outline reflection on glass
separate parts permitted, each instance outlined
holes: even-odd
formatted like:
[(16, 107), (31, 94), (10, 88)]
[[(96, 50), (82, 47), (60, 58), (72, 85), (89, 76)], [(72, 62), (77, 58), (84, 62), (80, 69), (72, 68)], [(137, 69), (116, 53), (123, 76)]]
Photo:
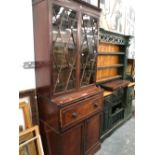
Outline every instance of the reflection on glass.
[(81, 0), (88, 3), (94, 6), (98, 7), (98, 0)]
[(76, 66), (76, 46), (77, 26), (77, 16), (76, 12), (68, 8), (62, 7), (54, 4), (53, 9), (53, 16), (52, 21), (53, 29), (52, 27), (53, 43), (53, 59), (54, 66), (53, 64), (54, 76), (54, 93), (56, 93), (69, 90), (75, 88), (76, 80), (75, 82), (76, 74), (75, 70)]
[(80, 80), (80, 86), (83, 86), (88, 85), (94, 83), (95, 79), (95, 60), (97, 37), (98, 30), (97, 29), (97, 19), (94, 18), (90, 16), (83, 14), (82, 17), (82, 23), (81, 28), (82, 26), (81, 33), (81, 63)]

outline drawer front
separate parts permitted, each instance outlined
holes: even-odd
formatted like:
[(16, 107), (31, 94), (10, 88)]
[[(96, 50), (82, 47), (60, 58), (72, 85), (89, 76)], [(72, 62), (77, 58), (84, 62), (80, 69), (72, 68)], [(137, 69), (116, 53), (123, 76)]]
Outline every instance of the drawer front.
[(99, 97), (91, 98), (85, 100), (80, 102), (74, 103), (73, 105), (69, 106), (66, 107), (61, 110), (60, 111), (60, 116), (61, 126), (62, 128), (67, 126), (73, 123), (77, 122), (94, 113), (103, 109), (102, 104), (103, 106), (101, 95), (99, 99)]

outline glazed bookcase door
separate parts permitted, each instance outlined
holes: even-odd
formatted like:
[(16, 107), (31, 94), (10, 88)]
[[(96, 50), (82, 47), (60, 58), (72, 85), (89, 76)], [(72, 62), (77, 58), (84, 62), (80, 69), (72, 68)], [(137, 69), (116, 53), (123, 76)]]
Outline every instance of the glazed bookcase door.
[(82, 14), (81, 25), (81, 43), (80, 50), (81, 54), (80, 67), (80, 85), (81, 87), (92, 84), (95, 82), (95, 67), (96, 57), (95, 59), (97, 44), (97, 36), (98, 32), (97, 25), (97, 19), (88, 15), (84, 14)]
[(53, 43), (52, 50), (54, 51), (52, 52), (53, 58), (53, 76), (54, 93), (67, 92), (67, 91), (75, 89), (76, 85), (76, 70), (77, 44), (76, 45), (77, 39), (77, 12), (71, 9), (61, 6), (57, 5), (53, 5), (52, 29)]

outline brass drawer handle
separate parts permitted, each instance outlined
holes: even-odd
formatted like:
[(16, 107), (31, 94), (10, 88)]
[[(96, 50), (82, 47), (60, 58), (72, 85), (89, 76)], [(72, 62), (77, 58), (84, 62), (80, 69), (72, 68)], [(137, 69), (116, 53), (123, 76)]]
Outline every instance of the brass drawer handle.
[(96, 103), (94, 103), (94, 108), (97, 108), (98, 106), (98, 104)]
[(72, 114), (72, 118), (77, 118), (77, 116), (78, 116), (76, 112), (73, 112)]

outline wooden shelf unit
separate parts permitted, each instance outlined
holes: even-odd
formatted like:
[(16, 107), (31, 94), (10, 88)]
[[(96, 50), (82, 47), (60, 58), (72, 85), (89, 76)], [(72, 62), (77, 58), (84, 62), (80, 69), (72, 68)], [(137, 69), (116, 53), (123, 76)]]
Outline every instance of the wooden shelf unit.
[(99, 41), (97, 53), (97, 64), (96, 79), (97, 83), (105, 82), (117, 79), (125, 79), (125, 70), (127, 62), (127, 48), (128, 44), (129, 36), (125, 36), (117, 34), (100, 29)]
[(128, 103), (127, 99), (129, 95), (128, 85), (129, 81), (125, 80), (126, 78), (126, 72), (125, 72), (127, 64), (127, 49), (130, 36), (126, 36), (106, 31), (102, 29), (100, 29), (99, 36), (99, 42), (98, 46), (97, 55), (96, 80), (96, 84), (104, 89), (103, 97), (104, 99), (103, 118), (102, 116), (103, 124), (101, 131), (102, 137), (101, 135), (101, 140), (105, 139), (112, 131), (126, 120), (131, 116), (131, 103), (132, 102)]

